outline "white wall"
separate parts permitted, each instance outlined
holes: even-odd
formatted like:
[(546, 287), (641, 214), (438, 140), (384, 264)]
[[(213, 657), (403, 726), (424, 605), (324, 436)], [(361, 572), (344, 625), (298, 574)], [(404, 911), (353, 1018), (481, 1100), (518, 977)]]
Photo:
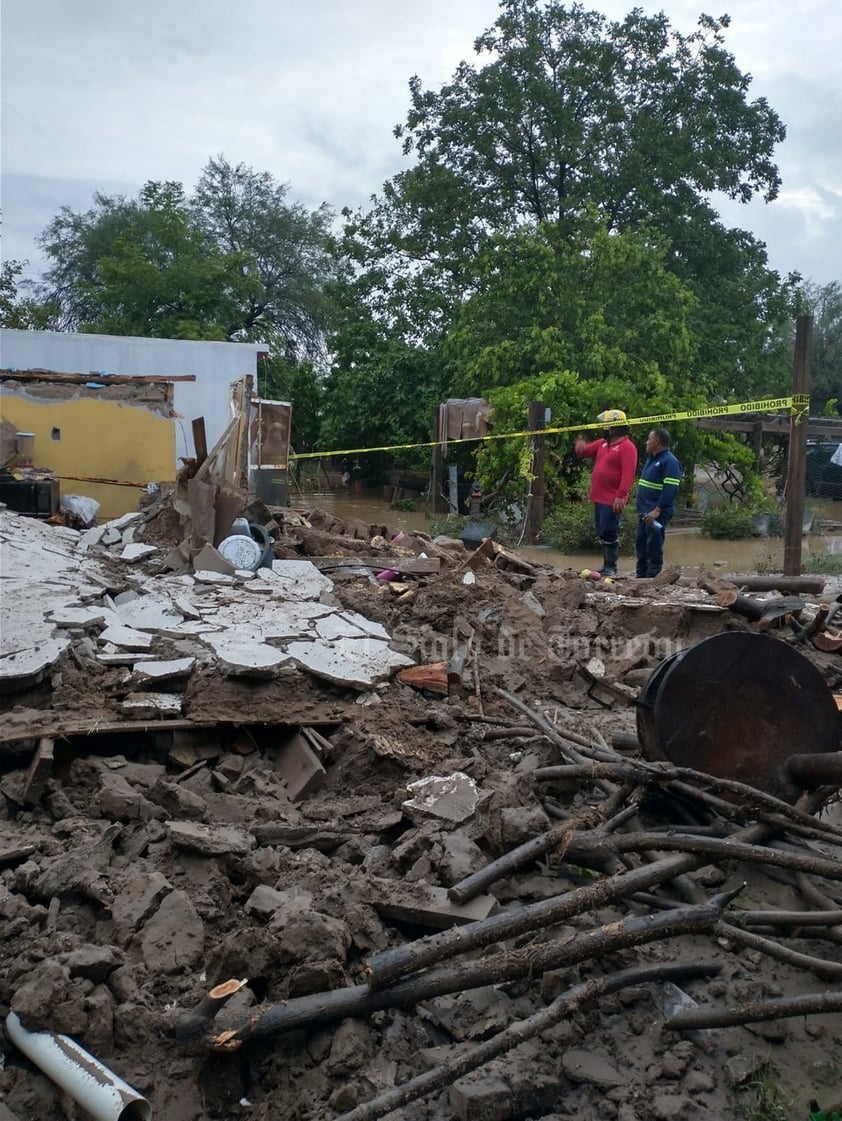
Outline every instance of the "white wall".
[(141, 375), (162, 377), (195, 374), (196, 382), (175, 382), (174, 387), (174, 408), (183, 418), (176, 420), (176, 456), (186, 456), (194, 454), (191, 426), (192, 419), (204, 416), (209, 451), (230, 421), (229, 388), (231, 383), (247, 374), (257, 375), (257, 355), (266, 351), (265, 344), (189, 341), (56, 332), (0, 329), (0, 369), (42, 369), (65, 373), (90, 373), (95, 381), (98, 374)]

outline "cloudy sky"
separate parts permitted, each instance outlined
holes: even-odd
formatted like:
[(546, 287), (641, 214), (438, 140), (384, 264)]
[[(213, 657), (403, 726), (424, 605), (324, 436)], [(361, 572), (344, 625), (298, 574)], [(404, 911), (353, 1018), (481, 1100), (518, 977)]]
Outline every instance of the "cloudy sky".
[[(408, 78), (417, 72), (425, 86), (438, 87), (461, 59), (473, 58), (472, 40), (496, 20), (497, 0), (186, 0), (2, 0), (2, 256), (30, 260), (28, 275), (37, 275), (42, 264), (33, 240), (61, 205), (86, 209), (94, 190), (132, 194), (148, 179), (176, 179), (191, 189), (208, 158), (220, 152), (290, 184), (290, 197), (311, 207), (326, 202), (335, 208), (362, 205), (403, 162), (392, 128), (406, 116)], [(720, 205), (725, 221), (748, 228), (767, 243), (771, 265), (825, 283), (842, 278), (842, 8), (837, 0), (723, 0), (714, 8), (700, 0), (669, 0), (653, 5), (637, 0), (646, 11), (665, 10), (676, 28), (689, 34), (701, 10), (732, 15), (726, 42), (742, 70), (754, 76), (750, 96), (766, 96), (788, 127), (788, 137), (777, 153), (784, 186), (775, 204)], [(587, 5), (618, 19), (635, 4), (593, 0)]]

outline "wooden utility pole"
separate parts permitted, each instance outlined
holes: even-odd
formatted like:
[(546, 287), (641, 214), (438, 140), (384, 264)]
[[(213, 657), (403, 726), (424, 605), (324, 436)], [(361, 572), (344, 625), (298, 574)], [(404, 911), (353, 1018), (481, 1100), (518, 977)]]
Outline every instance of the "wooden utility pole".
[[(801, 569), (803, 528), (806, 480), (806, 453), (808, 414), (802, 416), (794, 410), (790, 424), (789, 452), (786, 493), (786, 504), (783, 571), (786, 576), (799, 576)], [(792, 393), (810, 396), (810, 348), (813, 316), (803, 315), (797, 318)]]
[[(535, 434), (529, 437), (532, 453), (532, 476), (530, 489), (531, 495), (527, 501), (526, 522), (524, 536), (525, 543), (534, 544), (538, 537), (544, 518), (545, 483), (544, 470), (544, 436)], [(529, 404), (527, 428), (532, 433), (537, 433), (545, 427), (546, 419), (546, 405), (542, 402), (534, 401)]]
[(440, 440), (440, 406), (436, 406), (433, 411), (432, 428), (432, 438), (434, 442), (432, 450), (431, 482), (430, 489), (430, 512), (433, 516), (439, 512), (441, 504), (441, 489), (443, 469), (443, 455)]

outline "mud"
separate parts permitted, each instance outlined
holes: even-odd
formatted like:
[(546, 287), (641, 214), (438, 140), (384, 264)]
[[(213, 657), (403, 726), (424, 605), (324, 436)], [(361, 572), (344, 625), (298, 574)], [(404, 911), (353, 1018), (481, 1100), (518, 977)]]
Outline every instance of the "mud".
[[(591, 785), (560, 782), (542, 788), (532, 772), (559, 762), (557, 748), (497, 693), (502, 688), (552, 720), (560, 732), (589, 742), (635, 732), (634, 699), (661, 658), (722, 629), (748, 627), (689, 578), (667, 586), (593, 585), (575, 575), (503, 556), (474, 570), (462, 545), (412, 533), (393, 543), (387, 527), (342, 521), (313, 510), (303, 519), (278, 517), (274, 548), (277, 558), (439, 558), (439, 572), (378, 582), (377, 566), (330, 568), (330, 586), (295, 616), (313, 643), (321, 613), (385, 627), (391, 651), (416, 664), (448, 663), (468, 643), (471, 653), (441, 696), (400, 684), (393, 670), (365, 685), (325, 679), (292, 657), (266, 675), (232, 673), (198, 633), (150, 622), (153, 660), (194, 659), (189, 673), (163, 683), (140, 683), (129, 650), (124, 664), (102, 663), (101, 623), (68, 625), (69, 646), (37, 680), (6, 678), (0, 703), (0, 1012), (13, 1008), (27, 1027), (68, 1033), (150, 1099), (156, 1120), (314, 1121), (333, 1118), (536, 1013), (568, 986), (624, 966), (676, 960), (721, 961), (720, 976), (686, 985), (699, 1004), (726, 1004), (829, 988), (801, 969), (709, 935), (685, 935), (551, 972), (250, 1040), (233, 1052), (213, 1050), (178, 1029), (212, 987), (233, 978), (246, 981), (216, 1017), (219, 1030), (292, 998), (366, 984), (366, 958), (466, 919), (447, 901), (446, 889), (553, 824), (553, 806), (572, 811), (600, 798)], [(407, 1121), (555, 1118), (638, 1120), (746, 1118), (759, 1077), (775, 1083), (793, 1121), (806, 1116), (808, 1098), (841, 1096), (842, 1014), (803, 1017), (713, 1031), (703, 1043), (666, 1030), (653, 988), (637, 987), (590, 1005), (477, 1071), (391, 1115)], [(78, 553), (80, 536), (63, 529), (60, 546), (76, 561), (65, 606), (118, 607), (121, 595), (191, 600), (199, 623), (226, 623), (251, 637), (267, 601), (277, 622), (291, 607), (267, 578), (238, 578), (216, 588), (160, 569), (165, 548), (181, 540), (165, 503), (143, 513), (132, 537), (160, 548), (137, 566), (118, 560), (123, 542)], [(597, 875), (553, 851), (492, 886), (475, 904), (502, 911), (562, 892)], [(0, 1102), (20, 1121), (65, 1121), (79, 1115), (50, 1082), (9, 1045), (0, 1077)], [(733, 862), (700, 869), (691, 879), (707, 891), (745, 884), (740, 907), (805, 909), (795, 885)], [(476, 794), (465, 817), (408, 807), (408, 784), (425, 777), (460, 775), (472, 781)], [(642, 903), (622, 903), (514, 941), (517, 949), (563, 940), (646, 909)], [(178, 715), (129, 716), (126, 697), (176, 696)], [(839, 939), (804, 937), (799, 951), (842, 964)], [(45, 736), (55, 744), (40, 794), (32, 785), (32, 754)], [(263, 642), (280, 654), (289, 649), (286, 631), (263, 624)], [(645, 806), (647, 824), (669, 822), (669, 807)], [(836, 658), (815, 655), (830, 683), (839, 676)], [(840, 885), (815, 879), (828, 899), (842, 898)], [(5, 515), (1, 535), (22, 534), (18, 520)], [(29, 551), (52, 547), (45, 526)], [(842, 848), (821, 842), (823, 854), (842, 856)]]

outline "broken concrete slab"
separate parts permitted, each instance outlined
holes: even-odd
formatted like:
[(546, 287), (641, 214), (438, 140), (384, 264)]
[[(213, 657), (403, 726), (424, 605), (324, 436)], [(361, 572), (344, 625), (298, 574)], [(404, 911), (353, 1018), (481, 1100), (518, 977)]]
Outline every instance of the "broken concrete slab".
[(170, 599), (157, 598), (151, 595), (142, 595), (127, 602), (117, 604), (117, 611), (124, 625), (144, 632), (153, 632), (163, 627), (172, 627), (182, 622), (183, 618)]
[(288, 900), (285, 893), (261, 884), (254, 889), (245, 904), (245, 911), (267, 920)]
[(96, 655), (96, 661), (104, 665), (121, 666), (133, 666), (145, 660), (153, 660), (156, 656), (147, 652), (134, 652), (130, 651), (116, 652), (111, 644), (107, 644), (106, 649)]
[(365, 638), (368, 632), (353, 622), (347, 614), (333, 613), (315, 621), (315, 631), (321, 639), (328, 641), (345, 638)]
[(320, 788), (325, 783), (326, 771), (319, 758), (301, 734), (297, 734), (284, 745), (273, 752), (273, 763), (285, 785), (288, 796), (293, 802), (303, 800)]
[(330, 593), (333, 587), (332, 581), (320, 572), (317, 567), (308, 561), (290, 560), (281, 560), (275, 559), (270, 569), (262, 568), (257, 571), (260, 578), (278, 581), (280, 585), (280, 591), (284, 598), (307, 600), (318, 600), (322, 595)]
[(121, 707), (122, 711), (135, 717), (139, 717), (145, 714), (152, 716), (177, 716), (181, 714), (183, 705), (183, 699), (180, 695), (148, 692), (150, 693), (130, 693), (122, 700)]
[(446, 929), (452, 926), (465, 924), (487, 918), (500, 907), (497, 899), (489, 895), (481, 895), (464, 905), (453, 904), (448, 898), (447, 889), (419, 883), (417, 893), (412, 895), (406, 887), (397, 897), (375, 899), (375, 907), (383, 917), (439, 929)]
[(323, 642), (292, 642), (287, 647), (287, 652), (305, 669), (317, 676), (338, 684), (359, 688), (367, 688), (387, 679), (400, 667), (413, 664), (411, 659), (391, 649), (386, 643), (373, 638), (355, 639), (346, 637), (331, 644)]
[(116, 895), (111, 905), (111, 912), (113, 936), (118, 945), (125, 946), (136, 932), (155, 911), (164, 897), (173, 890), (173, 885), (158, 871), (146, 871), (133, 869)]
[(166, 895), (155, 914), (145, 923), (140, 935), (140, 948), (143, 959), (148, 968), (173, 973), (194, 965), (201, 959), (205, 940), (204, 926), (188, 895), (180, 890), (175, 890)]
[(176, 821), (166, 823), (167, 833), (173, 845), (207, 856), (232, 855), (246, 855), (255, 845), (255, 839), (248, 831), (231, 826), (209, 826), (198, 822)]
[(234, 586), (235, 582), (234, 576), (211, 570), (205, 570), (203, 569), (194, 571), (194, 580), (199, 584), (216, 586), (221, 587), (230, 587)]
[(158, 547), (151, 545), (131, 542), (124, 545), (123, 549), (119, 555), (119, 559), (129, 563), (135, 563), (151, 556), (158, 552)]
[(627, 1081), (626, 1075), (616, 1068), (606, 1055), (597, 1052), (578, 1049), (571, 1049), (564, 1052), (562, 1059), (562, 1072), (570, 1081), (578, 1083), (587, 1083), (606, 1089), (625, 1085)]
[(125, 625), (111, 625), (99, 634), (99, 642), (104, 644), (109, 643), (126, 650), (144, 652), (149, 651), (154, 640), (154, 636)]
[(416, 813), (424, 817), (434, 817), (458, 824), (465, 821), (473, 815), (479, 803), (479, 794), (475, 781), (462, 771), (445, 776), (429, 776), (407, 784), (407, 789), (413, 796), (402, 803), (404, 810), (411, 816)]
[(238, 676), (271, 677), (278, 668), (290, 660), (289, 655), (263, 642), (246, 638), (237, 638), (233, 632), (228, 631), (218, 634), (202, 635), (202, 641), (212, 649), (222, 669), (229, 675)]
[(190, 657), (178, 659), (157, 661), (143, 660), (134, 667), (135, 676), (141, 680), (160, 681), (187, 676), (192, 670), (196, 662), (196, 658)]
[(195, 572), (213, 572), (224, 575), (233, 576), (236, 567), (210, 544), (206, 543), (200, 551), (194, 556), (192, 564)]
[(117, 621), (117, 617), (113, 611), (103, 607), (65, 607), (52, 612), (49, 618), (57, 628), (77, 628), (87, 630), (94, 630), (104, 627), (107, 623)]

